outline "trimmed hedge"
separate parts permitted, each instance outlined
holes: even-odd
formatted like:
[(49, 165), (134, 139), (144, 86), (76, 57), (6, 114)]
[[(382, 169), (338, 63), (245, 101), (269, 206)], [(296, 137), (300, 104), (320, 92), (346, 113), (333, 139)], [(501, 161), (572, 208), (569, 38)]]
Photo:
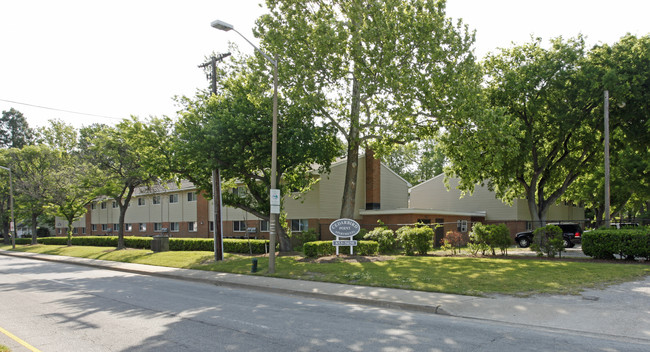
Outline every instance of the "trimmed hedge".
[[(336, 247), (332, 245), (332, 241), (315, 241), (311, 242), (308, 242), (303, 245), (303, 250), (306, 257), (316, 257), (327, 256), (336, 254)], [(357, 241), (358, 245), (354, 247), (354, 254), (365, 256), (370, 255), (377, 255), (379, 246), (378, 242), (374, 241)], [(339, 246), (339, 254), (350, 254), (350, 246)]]
[(433, 245), (434, 232), (432, 228), (428, 226), (419, 226), (403, 226), (396, 231), (397, 237), (403, 248), (406, 255), (410, 256), (415, 255), (416, 252), (421, 255), (426, 255), (428, 251)]
[(614, 254), (618, 254), (623, 258), (644, 258), (650, 261), (650, 230), (646, 228), (644, 229), (606, 229), (587, 232), (582, 235), (582, 249), (585, 255), (598, 259), (615, 259)]
[[(242, 253), (265, 254), (269, 241), (267, 240), (259, 240), (251, 239), (249, 248), (249, 240), (245, 239), (223, 239), (224, 252), (233, 253)], [(169, 248), (173, 251), (214, 251), (214, 239), (181, 238), (170, 238)], [(71, 239), (72, 245), (87, 246), (110, 247), (117, 247), (118, 236), (78, 236)], [(125, 236), (124, 239), (126, 248), (145, 249), (150, 249), (151, 245), (152, 237), (145, 237)], [(37, 239), (38, 243), (49, 245), (67, 245), (67, 237), (47, 237)], [(30, 244), (32, 239), (25, 239), (30, 241), (24, 244)]]

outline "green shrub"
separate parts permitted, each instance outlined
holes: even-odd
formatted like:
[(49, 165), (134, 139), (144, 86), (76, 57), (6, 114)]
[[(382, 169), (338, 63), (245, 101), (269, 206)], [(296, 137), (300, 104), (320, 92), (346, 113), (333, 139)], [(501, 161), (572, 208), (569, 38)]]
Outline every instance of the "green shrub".
[(15, 238), (15, 244), (26, 245), (32, 244), (31, 243), (31, 238)]
[(533, 242), (530, 249), (535, 250), (540, 256), (545, 254), (550, 258), (556, 257), (555, 255), (564, 251), (564, 247), (563, 232), (561, 228), (555, 225), (549, 225), (536, 229), (533, 233)]
[[(336, 254), (336, 247), (332, 245), (332, 241), (316, 241), (303, 244), (303, 250), (306, 257), (316, 257), (327, 256)], [(353, 248), (354, 254), (363, 256), (378, 255), (378, 243), (374, 241), (358, 241), (358, 245)], [(350, 254), (350, 246), (339, 246), (339, 254)]]
[(623, 258), (644, 258), (650, 261), (650, 230), (644, 228), (626, 229), (610, 229), (606, 228), (601, 230), (596, 230), (584, 233), (582, 237), (582, 249), (585, 255), (589, 256), (596, 259), (615, 259), (614, 254), (618, 254)]
[(484, 225), (481, 223), (475, 223), (470, 234), (470, 242), (474, 244), (469, 251), (474, 251), (474, 256), (480, 250), (484, 256), (488, 249), (492, 251), (492, 255), (496, 255), (495, 249), (498, 247), (503, 255), (507, 254), (507, 249), (512, 243), (509, 230), (505, 224), (500, 224)]
[(406, 255), (414, 255), (416, 252), (421, 255), (426, 255), (432, 244), (434, 233), (433, 229), (427, 226), (417, 226), (413, 227), (409, 226), (404, 226), (397, 230), (397, 237), (403, 248)]
[(386, 227), (376, 227), (376, 228), (364, 235), (362, 238), (366, 240), (376, 241), (378, 243), (378, 247), (379, 253), (385, 254), (389, 253), (393, 253), (397, 250), (397, 246), (398, 242), (394, 232)]
[[(228, 239), (223, 239), (224, 252), (231, 253), (243, 253), (262, 254), (266, 253), (269, 241), (268, 240)], [(214, 243), (213, 239), (188, 238), (170, 238), (169, 248), (173, 251), (214, 251)], [(71, 238), (72, 245), (85, 246), (112, 247), (117, 247), (118, 236), (80, 236)], [(126, 248), (146, 249), (150, 249), (151, 245), (152, 237), (147, 237), (125, 236), (124, 239)], [(49, 245), (67, 245), (67, 237), (47, 237), (45, 238), (38, 238), (38, 243)], [(23, 239), (28, 240), (27, 244), (31, 243), (31, 239)]]

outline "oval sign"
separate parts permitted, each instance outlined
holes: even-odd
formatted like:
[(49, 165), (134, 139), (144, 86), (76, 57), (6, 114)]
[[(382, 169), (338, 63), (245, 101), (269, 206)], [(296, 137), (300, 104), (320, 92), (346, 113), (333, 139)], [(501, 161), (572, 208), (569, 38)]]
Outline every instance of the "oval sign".
[(330, 224), (329, 228), (331, 233), (339, 237), (352, 237), (360, 232), (360, 226), (355, 220), (349, 219), (340, 219), (336, 220)]

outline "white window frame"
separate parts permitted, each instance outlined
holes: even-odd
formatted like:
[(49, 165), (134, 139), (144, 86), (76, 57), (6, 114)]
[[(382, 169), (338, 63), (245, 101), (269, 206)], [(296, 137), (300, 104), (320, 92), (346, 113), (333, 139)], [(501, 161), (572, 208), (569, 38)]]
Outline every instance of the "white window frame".
[(141, 232), (145, 232), (147, 227), (147, 224), (145, 223), (139, 223), (139, 231)]
[(102, 224), (102, 231), (106, 232), (108, 229), (108, 224)]
[(156, 232), (162, 232), (162, 229), (163, 227), (161, 222), (156, 222), (154, 223), (154, 227), (153, 231)]
[(102, 209), (106, 209), (107, 208), (106, 203), (107, 202), (101, 202), (100, 208)]
[(97, 229), (97, 224), (91, 224), (91, 229), (92, 231), (96, 231)]
[(191, 232), (197, 232), (197, 222), (195, 221), (193, 222), (188, 222), (188, 231)]
[(246, 222), (242, 220), (238, 221), (233, 221), (233, 232), (246, 232)]
[(187, 195), (187, 201), (190, 202), (196, 202), (197, 200), (197, 196), (196, 192), (188, 192)]
[(291, 231), (294, 232), (301, 232), (308, 231), (308, 219), (292, 219), (291, 222)]
[(138, 200), (138, 206), (146, 206), (146, 198), (142, 197), (139, 197)]
[(91, 205), (91, 210), (95, 210), (96, 208), (96, 202), (92, 202)]
[(179, 222), (170, 222), (170, 232), (179, 232), (180, 227)]
[(125, 231), (128, 232), (132, 232), (132, 224), (130, 223), (125, 223)]
[(120, 226), (118, 225), (120, 224), (115, 223), (117, 224), (113, 224), (112, 227), (113, 231), (119, 231)]
[(161, 203), (161, 199), (160, 195), (154, 195), (152, 198), (152, 204), (155, 205), (160, 205)]
[(260, 220), (260, 232), (269, 232), (270, 230), (270, 224), (268, 220)]
[(179, 202), (179, 198), (177, 193), (172, 193), (174, 194), (169, 194), (169, 204), (174, 204)]
[(112, 208), (118, 208), (118, 204), (117, 201), (112, 201)]
[(214, 224), (214, 222), (213, 221), (209, 221), (209, 232), (212, 233), (215, 231)]

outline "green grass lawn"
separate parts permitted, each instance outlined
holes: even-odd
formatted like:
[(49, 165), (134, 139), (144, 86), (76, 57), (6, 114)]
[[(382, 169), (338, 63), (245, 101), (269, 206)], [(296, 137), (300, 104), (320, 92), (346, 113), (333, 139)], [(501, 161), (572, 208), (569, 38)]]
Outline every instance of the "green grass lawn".
[[(471, 295), (507, 294), (514, 295), (527, 295), (545, 293), (575, 294), (586, 288), (597, 287), (636, 279), (650, 274), (650, 265), (627, 263), (605, 263), (585, 261), (554, 261), (532, 258), (515, 259), (431, 256), (395, 256), (390, 260), (346, 263), (340, 260), (324, 263), (317, 263), (298, 256), (277, 256), (276, 261), (276, 273), (270, 276), (285, 278), (427, 291)], [(31, 252), (143, 264), (254, 275), (267, 275), (268, 257), (258, 256), (258, 273), (251, 274), (251, 256), (226, 253), (223, 263), (215, 263), (213, 252), (171, 252), (154, 253), (149, 250), (116, 250), (106, 247), (18, 245), (16, 251)], [(11, 246), (0, 245), (0, 249), (10, 250)]]

